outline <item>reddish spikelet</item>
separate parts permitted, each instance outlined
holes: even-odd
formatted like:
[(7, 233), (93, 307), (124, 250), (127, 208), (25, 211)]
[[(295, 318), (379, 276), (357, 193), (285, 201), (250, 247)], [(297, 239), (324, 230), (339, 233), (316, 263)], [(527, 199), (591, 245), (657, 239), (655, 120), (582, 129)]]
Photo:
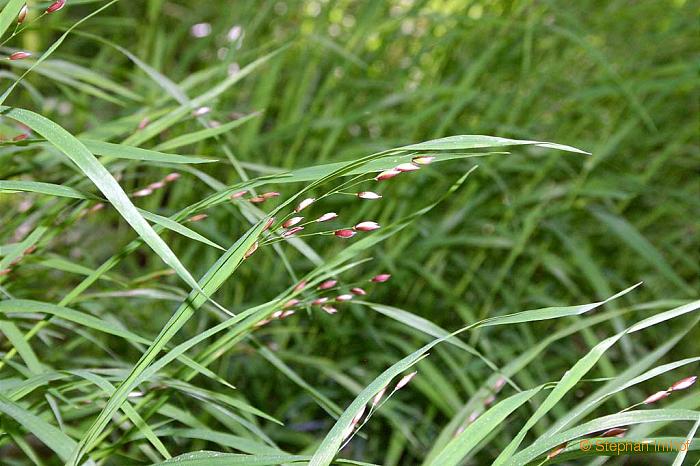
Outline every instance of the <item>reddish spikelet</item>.
[(374, 192), (368, 191), (362, 191), (364, 192), (359, 192), (356, 194), (358, 198), (368, 200), (377, 200), (382, 198), (382, 196), (381, 195)]
[(163, 188), (165, 186), (165, 182), (163, 181), (157, 181), (159, 182), (155, 182), (148, 185), (148, 189), (155, 190)]
[(295, 314), (295, 311), (293, 310), (290, 310), (283, 312), (281, 316), (280, 315), (280, 319), (284, 319), (290, 316)]
[(264, 197), (260, 196), (256, 196), (249, 199), (249, 202), (254, 203), (261, 203), (265, 201), (266, 200)]
[(304, 217), (298, 216), (297, 217), (293, 217), (284, 222), (282, 225), (284, 228), (288, 228), (298, 224), (299, 223), (304, 219)]
[(386, 387), (381, 390), (373, 397), (371, 402), (373, 407), (376, 407), (382, 399), (387, 389)]
[(324, 311), (329, 314), (332, 315), (336, 313), (337, 313), (337, 309), (335, 307), (327, 305), (328, 306), (322, 306), (323, 311)]
[(356, 233), (355, 231), (348, 229), (341, 229), (335, 231), (334, 234), (336, 237), (345, 238), (349, 238), (353, 237)]
[(364, 289), (357, 287), (350, 289), (350, 291), (351, 293), (358, 296), (365, 296), (367, 293)]
[(313, 301), (312, 300), (312, 305), (321, 305), (325, 303), (330, 299), (326, 297), (320, 297), (322, 298), (318, 298)]
[(377, 181), (382, 181), (387, 180), (400, 174), (402, 173), (398, 170), (393, 168), (379, 173), (374, 179)]
[(467, 420), (467, 423), (470, 424), (474, 422), (479, 416), (479, 412), (475, 411), (471, 413)]
[(5, 276), (9, 275), (12, 271), (12, 269), (8, 268), (0, 270), (0, 276)]
[(376, 283), (382, 283), (387, 281), (391, 278), (391, 274), (380, 274), (375, 276), (369, 281)]
[(262, 231), (267, 231), (273, 224), (275, 220), (275, 218), (274, 217), (270, 217), (267, 221)]
[(282, 237), (288, 237), (292, 236), (301, 231), (304, 230), (304, 227), (298, 226), (300, 227), (295, 227), (290, 229), (286, 231), (282, 234)]
[(281, 317), (283, 313), (284, 312), (280, 310), (273, 313), (270, 318), (273, 319), (277, 319)]
[(18, 142), (26, 139), (30, 136), (26, 133), (23, 133), (13, 137), (12, 141)]
[(280, 196), (280, 193), (278, 192), (266, 192), (261, 195), (264, 199), (268, 199)]
[(366, 221), (359, 223), (352, 228), (356, 230), (366, 232), (376, 230), (380, 228), (379, 224), (373, 221)]
[(420, 169), (420, 166), (417, 165), (413, 163), (405, 163), (397, 166), (394, 168), (400, 172), (407, 172), (416, 171)]
[(417, 371), (408, 374), (401, 379), (399, 381), (396, 386), (394, 390), (396, 391), (399, 390), (404, 387), (417, 375)]
[(144, 117), (139, 123), (137, 127), (139, 129), (137, 130), (142, 130), (146, 128), (150, 122), (150, 119), (146, 117)]
[(285, 303), (284, 304), (282, 307), (284, 309), (295, 306), (301, 302), (297, 299), (291, 299)]
[(261, 327), (269, 323), (271, 321), (268, 319), (263, 319), (255, 324), (254, 327)]
[(230, 199), (237, 199), (247, 194), (247, 191), (245, 190), (241, 191), (239, 191), (230, 195)]
[(18, 24), (22, 24), (25, 20), (28, 13), (28, 7), (25, 3), (22, 8), (20, 10), (17, 17), (17, 22)]
[(367, 406), (363, 405), (358, 412), (354, 417), (351, 423), (354, 427), (354, 425), (358, 424), (364, 414), (366, 407)]
[(295, 212), (299, 212), (311, 205), (315, 200), (315, 198), (307, 198), (302, 201), (299, 204), (295, 209)]
[(66, 2), (66, 0), (57, 0), (47, 8), (45, 12), (49, 14), (56, 12), (60, 10), (65, 6)]
[(258, 249), (259, 243), (256, 241), (246, 252), (244, 255), (244, 260), (248, 258)]
[(306, 280), (302, 280), (294, 287), (294, 291), (297, 292), (299, 292), (306, 288), (307, 282)]
[(211, 108), (209, 107), (203, 106), (205, 107), (200, 107), (194, 110), (192, 113), (193, 116), (197, 117), (205, 115), (211, 112)]
[(22, 51), (18, 51), (11, 54), (8, 58), (13, 61), (20, 60), (27, 58), (31, 56), (31, 53)]
[(417, 156), (412, 159), (413, 164), (423, 165), (427, 165), (433, 162), (435, 158), (434, 156)]
[(600, 437), (622, 437), (624, 434), (628, 429), (620, 428), (612, 428), (600, 434)]
[(188, 219), (189, 222), (197, 222), (205, 219), (209, 216), (206, 214), (198, 214), (193, 216)]
[(182, 176), (178, 173), (174, 172), (165, 176), (164, 181), (168, 183), (173, 182), (180, 178)]
[(144, 188), (133, 193), (132, 196), (135, 197), (145, 197), (150, 195), (153, 193), (152, 189), (146, 188)]
[(484, 402), (484, 406), (486, 407), (490, 406), (494, 402), (496, 398), (495, 395), (491, 395), (485, 399)]
[(324, 222), (332, 220), (338, 217), (338, 215), (334, 212), (331, 212), (324, 214), (317, 219), (316, 218), (316, 222)]
[(659, 391), (654, 394), (646, 398), (643, 402), (645, 404), (651, 404), (656, 402), (669, 396), (670, 392), (668, 391)]
[(672, 391), (683, 390), (688, 388), (692, 386), (697, 380), (697, 376), (692, 376), (679, 380), (669, 387), (668, 391)]
[(344, 294), (337, 296), (335, 299), (335, 301), (340, 302), (344, 302), (349, 301), (353, 299), (353, 296), (350, 294)]
[(37, 246), (36, 245), (32, 245), (28, 247), (23, 251), (23, 255), (29, 255), (35, 252), (37, 248)]
[(104, 203), (97, 203), (89, 209), (89, 213), (93, 213), (103, 209), (105, 207)]
[(556, 447), (548, 453), (547, 458), (547, 459), (551, 459), (557, 456), (563, 452), (566, 449), (568, 442), (566, 442)]
[(506, 382), (506, 379), (504, 378), (499, 378), (495, 383), (493, 389), (497, 394), (504, 386)]
[(337, 280), (329, 280), (322, 282), (318, 287), (319, 290), (324, 290), (332, 288), (337, 284)]

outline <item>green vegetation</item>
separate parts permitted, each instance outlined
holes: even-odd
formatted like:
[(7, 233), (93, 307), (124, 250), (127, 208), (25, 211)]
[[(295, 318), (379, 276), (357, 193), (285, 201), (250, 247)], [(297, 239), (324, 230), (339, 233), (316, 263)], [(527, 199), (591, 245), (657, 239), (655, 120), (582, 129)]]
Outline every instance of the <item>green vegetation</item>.
[[(700, 421), (698, 327), (700, 303), (700, 172), (697, 5), (690, 1), (314, 0), (253, 1), (115, 0), (30, 1), (22, 24), (24, 0), (0, 0), (3, 67), (0, 76), (0, 464), (178, 465), (359, 464), (404, 465), (697, 464)], [(633, 450), (644, 441), (690, 448)]]

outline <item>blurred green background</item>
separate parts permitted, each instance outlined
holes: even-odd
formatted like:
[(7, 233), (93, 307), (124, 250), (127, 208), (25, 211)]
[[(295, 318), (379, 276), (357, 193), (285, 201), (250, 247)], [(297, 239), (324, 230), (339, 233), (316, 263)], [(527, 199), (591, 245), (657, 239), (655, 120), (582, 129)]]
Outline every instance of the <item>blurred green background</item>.
[[(371, 300), (408, 310), (450, 330), (480, 318), (544, 306), (586, 303), (605, 298), (641, 280), (645, 285), (625, 299), (629, 302), (670, 302), (697, 297), (700, 283), (699, 7), (695, 1), (572, 1), (177, 1), (120, 2), (81, 26), (52, 57), (89, 67), (127, 87), (144, 99), (120, 105), (93, 96), (76, 86), (36, 74), (27, 79), (39, 95), (23, 90), (13, 93), (12, 104), (35, 107), (74, 133), (96, 134), (119, 125), (133, 129), (141, 109), (155, 105), (164, 91), (113, 46), (123, 47), (196, 96), (260, 56), (284, 46), (288, 47), (213, 103), (211, 117), (222, 122), (259, 110), (263, 115), (223, 136), (241, 165), (235, 169), (215, 141), (204, 141), (179, 152), (220, 157), (222, 162), (185, 175), (170, 192), (139, 200), (140, 207), (166, 215), (213, 192), (204, 173), (225, 184), (282, 170), (350, 159), (391, 147), (455, 134), (478, 134), (557, 142), (588, 150), (591, 157), (534, 148), (513, 148), (511, 153), (440, 164), (381, 186), (381, 203), (328, 203), (341, 216), (389, 222), (431, 202), (474, 164), (480, 165), (463, 189), (412, 226), (371, 252), (374, 260), (349, 273), (349, 279), (383, 271), (394, 275), (390, 283), (372, 288)], [(312, 314), (281, 327), (261, 330), (260, 337), (291, 370), (342, 407), (379, 372), (425, 340), (406, 327), (360, 306), (333, 316)], [(412, 464), (422, 458), (435, 437), (489, 372), (480, 362), (441, 347), (429, 361), (419, 364), (415, 389), (402, 394), (394, 416), (375, 418), (346, 452), (349, 457), (388, 464)], [(226, 374), (253, 405), (287, 422), (289, 429), (266, 427), (266, 432), (291, 451), (303, 450), (327, 431), (331, 422), (306, 391), (244, 341), (215, 363), (217, 373)], [(267, 251), (241, 268), (216, 298), (237, 311), (265, 301), (294, 282), (277, 255)], [(94, 268), (133, 237), (131, 230), (112, 213), (113, 222), (91, 220), (52, 251)], [(514, 378), (525, 387), (557, 378), (573, 361), (613, 330), (604, 328), (565, 340)], [(478, 334), (471, 341), (500, 366), (557, 329), (557, 321)], [(82, 303), (108, 310), (127, 325), (155, 335), (173, 311), (172, 302), (129, 296), (127, 313), (119, 300)], [(218, 209), (192, 227), (224, 245), (231, 244), (250, 225), (235, 209)], [(22, 37), (25, 49), (45, 47), (59, 30), (104, 2), (69, 2), (69, 8)], [(611, 352), (598, 376), (617, 372), (663, 340), (665, 332), (654, 330)], [(61, 297), (75, 278), (35, 265), (12, 283), (25, 288), (46, 276), (47, 289), (36, 289), (23, 297)], [(219, 252), (170, 233), (164, 237), (196, 276), (206, 271)], [(66, 175), (38, 162), (12, 159), (0, 171), (5, 175), (31, 170), (39, 181), (62, 182)], [(129, 165), (121, 169), (122, 185), (132, 191), (156, 180), (169, 170)], [(139, 252), (120, 265), (118, 273), (134, 278), (163, 268), (156, 256)], [(322, 256), (335, 254), (343, 243), (313, 238), (308, 244)], [(313, 263), (299, 251), (285, 249), (297, 275), (309, 270)], [(206, 313), (189, 323), (181, 339), (213, 325), (216, 320)], [(198, 128), (191, 120), (161, 136), (163, 141)], [(89, 342), (84, 339), (70, 348), (89, 363)], [(173, 278), (149, 284), (149, 288), (172, 291), (179, 282)], [(473, 464), (488, 464), (499, 438)], [(182, 451), (212, 446), (202, 440), (180, 445)], [(698, 352), (687, 344), (674, 354), (675, 360)], [(132, 365), (140, 353), (129, 347), (121, 356)], [(11, 206), (0, 219), (14, 226)], [(100, 283), (92, 291), (111, 291), (110, 283)]]

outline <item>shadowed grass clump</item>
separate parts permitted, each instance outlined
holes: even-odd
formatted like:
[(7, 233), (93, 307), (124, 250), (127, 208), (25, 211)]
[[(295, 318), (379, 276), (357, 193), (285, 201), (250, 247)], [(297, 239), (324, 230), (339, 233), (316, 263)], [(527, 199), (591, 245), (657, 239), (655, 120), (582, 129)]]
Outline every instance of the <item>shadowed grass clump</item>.
[(351, 464), (411, 465), (692, 464), (699, 458), (700, 399), (697, 395), (700, 264), (697, 25), (692, 2), (463, 2), (424, 0), (373, 2), (322, 0), (195, 2), (185, 0), (28, 2), (0, 1), (3, 67), (0, 76), (0, 458), (2, 464), (196, 465)]

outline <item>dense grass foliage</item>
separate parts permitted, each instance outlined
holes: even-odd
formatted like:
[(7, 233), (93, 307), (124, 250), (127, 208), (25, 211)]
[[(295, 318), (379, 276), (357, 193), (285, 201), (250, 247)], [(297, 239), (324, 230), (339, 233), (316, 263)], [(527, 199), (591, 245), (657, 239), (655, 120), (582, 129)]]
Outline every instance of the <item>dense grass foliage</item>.
[[(24, 1), (0, 0), (3, 66), (0, 85), (0, 465), (102, 464), (106, 465), (355, 464), (411, 465), (698, 464), (700, 405), (697, 386), (700, 271), (700, 172), (697, 5), (687, 1), (606, 1), (305, 0), (200, 2), (184, 0), (30, 2), (22, 24)], [(618, 458), (609, 449), (646, 441), (675, 445), (665, 452), (627, 448)], [(605, 441), (607, 452), (581, 447)]]

